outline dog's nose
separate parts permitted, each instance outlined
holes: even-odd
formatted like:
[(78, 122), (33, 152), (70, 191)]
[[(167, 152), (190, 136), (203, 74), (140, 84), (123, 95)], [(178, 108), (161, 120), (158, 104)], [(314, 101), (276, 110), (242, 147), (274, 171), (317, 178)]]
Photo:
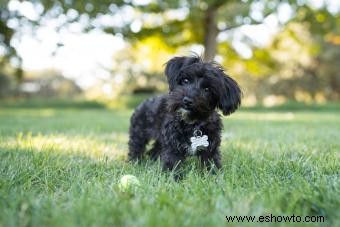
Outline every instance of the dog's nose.
[(193, 105), (192, 104), (192, 99), (186, 96), (183, 98), (183, 101), (184, 105), (189, 106)]

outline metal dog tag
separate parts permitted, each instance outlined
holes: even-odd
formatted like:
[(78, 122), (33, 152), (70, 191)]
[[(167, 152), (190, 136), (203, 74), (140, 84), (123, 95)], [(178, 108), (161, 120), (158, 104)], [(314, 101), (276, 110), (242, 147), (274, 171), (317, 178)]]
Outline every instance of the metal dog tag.
[(192, 153), (193, 155), (196, 154), (196, 151), (203, 147), (208, 147), (209, 145), (208, 137), (207, 135), (203, 135), (202, 137), (202, 131), (200, 130), (195, 130), (193, 135), (194, 136), (190, 138), (191, 144)]

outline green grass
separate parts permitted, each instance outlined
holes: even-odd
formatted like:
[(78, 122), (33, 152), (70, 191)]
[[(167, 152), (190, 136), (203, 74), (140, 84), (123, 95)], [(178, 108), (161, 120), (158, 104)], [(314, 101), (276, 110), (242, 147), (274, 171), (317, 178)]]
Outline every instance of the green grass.
[[(215, 176), (201, 170), (194, 159), (189, 159), (184, 166), (185, 178), (180, 182), (175, 182), (171, 176), (160, 171), (159, 163), (145, 163), (141, 165), (134, 165), (126, 163), (129, 118), (131, 111), (117, 111), (101, 109), (40, 108), (21, 108), (17, 107), (0, 107), (0, 226), (173, 226), (238, 226), (243, 223), (228, 223), (225, 215), (321, 215), (325, 217), (326, 223), (299, 223), (306, 226), (340, 226), (340, 129), (340, 116), (338, 111), (306, 111), (290, 112), (282, 110), (278, 111), (241, 110), (230, 117), (224, 118), (224, 129), (222, 146), (223, 166), (221, 173)], [(123, 174), (133, 174), (140, 180), (141, 186), (135, 190), (122, 192), (118, 187), (119, 180)], [(297, 223), (267, 223), (267, 225), (296, 226)], [(242, 225), (257, 226), (248, 223)]]

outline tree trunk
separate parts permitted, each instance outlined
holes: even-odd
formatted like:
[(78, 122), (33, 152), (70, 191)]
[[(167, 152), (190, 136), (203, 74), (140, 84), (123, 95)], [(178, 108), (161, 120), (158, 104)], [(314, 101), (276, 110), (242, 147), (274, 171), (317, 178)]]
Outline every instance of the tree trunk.
[(210, 61), (214, 60), (215, 54), (216, 56), (217, 40), (218, 30), (216, 20), (216, 15), (218, 7), (214, 6), (212, 6), (207, 9), (206, 14), (204, 20), (204, 60), (206, 61)]

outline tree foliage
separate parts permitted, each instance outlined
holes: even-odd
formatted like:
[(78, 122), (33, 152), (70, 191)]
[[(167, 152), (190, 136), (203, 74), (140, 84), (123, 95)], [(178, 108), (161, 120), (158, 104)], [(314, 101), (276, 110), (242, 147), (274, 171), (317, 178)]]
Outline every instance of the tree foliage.
[[(90, 18), (83, 30), (98, 29), (102, 29), (107, 32), (113, 34), (120, 34), (131, 41), (135, 41), (156, 34), (160, 35), (169, 46), (181, 46), (193, 43), (198, 43), (203, 45), (208, 49), (212, 49), (216, 44), (216, 38), (218, 34), (240, 26), (246, 24), (260, 23), (265, 16), (274, 11), (279, 1), (263, 1), (262, 7), (260, 7), (257, 18), (250, 16), (253, 10), (252, 3), (257, 1), (241, 1), (231, 0), (227, 1), (217, 0), (203, 0), (199, 1), (195, 0), (171, 0), (165, 1), (157, 0), (151, 1), (147, 4), (138, 4), (138, 1), (122, 1), (92, 0), (84, 2), (79, 0), (31, 0), (39, 14), (39, 18), (35, 19), (30, 19), (21, 14), (17, 11), (10, 11), (4, 2), (1, 6), (1, 32), (5, 37), (5, 41), (1, 44), (11, 48), (10, 41), (13, 35), (13, 28), (8, 26), (8, 21), (14, 17), (20, 20), (16, 29), (19, 30), (21, 25), (39, 25), (44, 17), (53, 18), (63, 15), (67, 15), (67, 19), (61, 26), (86, 18)], [(117, 17), (120, 22), (109, 24), (94, 22), (105, 16)], [(139, 28), (132, 28), (137, 24)], [(209, 35), (211, 37), (209, 45)], [(13, 54), (15, 50), (11, 50)]]
[(340, 94), (340, 82), (339, 78), (340, 65), (336, 63), (340, 56), (340, 18), (338, 14), (333, 14), (324, 8), (316, 9), (306, 6), (297, 8), (295, 15), (273, 39), (269, 45), (265, 47), (253, 47), (253, 57), (249, 59), (240, 59), (227, 42), (220, 44), (221, 52), (226, 56), (224, 64), (229, 68), (231, 72), (237, 75), (243, 75), (239, 78), (248, 95), (252, 95), (258, 101), (263, 100), (268, 94), (292, 100), (303, 101), (314, 101), (339, 100)]
[[(13, 0), (6, 2), (0, 1), (0, 46), (3, 50), (3, 55), (0, 59), (0, 64), (5, 65), (12, 59), (16, 58), (18, 79), (22, 74), (20, 67), (21, 60), (12, 41), (15, 36), (20, 36), (23, 31), (27, 32), (27, 27), (31, 28), (33, 36), (36, 28), (52, 18), (61, 18), (59, 28), (66, 27), (73, 23), (80, 22), (84, 33), (93, 29), (99, 29), (108, 33), (124, 37), (128, 42), (132, 43), (136, 51), (148, 53), (156, 64), (149, 67), (151, 73), (158, 74), (156, 67), (163, 58), (151, 53), (150, 50), (161, 48), (170, 52), (180, 47), (195, 44), (199, 44), (204, 47), (206, 60), (211, 60), (217, 55), (223, 56), (223, 64), (227, 66), (230, 72), (244, 80), (244, 86), (249, 91), (256, 91), (256, 95), (260, 100), (268, 93), (285, 96), (294, 99), (299, 99), (299, 93), (307, 94), (313, 99), (318, 99), (320, 92), (326, 98), (338, 99), (340, 87), (338, 77), (339, 65), (336, 61), (339, 57), (340, 34), (339, 30), (340, 26), (339, 10), (331, 13), (325, 1), (323, 7), (313, 8), (308, 0), (271, 0), (258, 1), (254, 0), (168, 0), (164, 1), (158, 0), (143, 1), (127, 0), (90, 0), (86, 1), (74, 0), (30, 0), (38, 16), (34, 18), (28, 17), (18, 10), (14, 10), (9, 7), (11, 2), (20, 0)], [(231, 37), (238, 32), (238, 28), (244, 25), (255, 25), (260, 24), (271, 16), (276, 17), (279, 12), (279, 8), (284, 4), (289, 5), (293, 13), (291, 18), (287, 21), (281, 21), (281, 31), (277, 34), (269, 45), (265, 47), (254, 45), (249, 37), (243, 40), (252, 50), (252, 59), (243, 59), (231, 44)], [(223, 35), (230, 38), (217, 39)], [(134, 59), (138, 61), (138, 56)]]

